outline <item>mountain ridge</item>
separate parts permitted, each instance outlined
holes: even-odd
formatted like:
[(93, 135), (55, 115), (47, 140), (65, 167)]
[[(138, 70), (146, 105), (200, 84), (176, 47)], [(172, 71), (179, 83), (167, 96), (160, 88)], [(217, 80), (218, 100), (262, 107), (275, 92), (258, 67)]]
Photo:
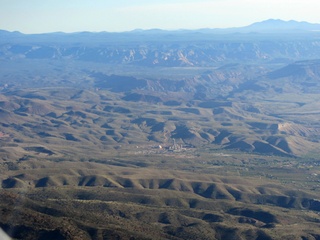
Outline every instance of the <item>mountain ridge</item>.
[(54, 32), (32, 33), (25, 33), (18, 31), (9, 31), (4, 29), (0, 29), (0, 35), (5, 34), (35, 35), (52, 34), (60, 34), (69, 35), (89, 33), (90, 34), (137, 34), (141, 33), (152, 34), (185, 33), (195, 32), (200, 33), (223, 33), (242, 32), (259, 31), (265, 32), (267, 29), (268, 33), (271, 30), (275, 31), (284, 30), (288, 30), (292, 31), (294, 30), (307, 31), (311, 31), (315, 30), (320, 31), (320, 23), (312, 23), (305, 21), (288, 20), (288, 21), (283, 20), (279, 19), (271, 19), (264, 20), (259, 22), (255, 22), (251, 24), (245, 26), (239, 27), (215, 28), (184, 29), (184, 28), (172, 30), (166, 29), (153, 28), (149, 29), (134, 29), (127, 31), (122, 31), (118, 32), (112, 31), (86, 31), (86, 30), (74, 32), (66, 32), (58, 31)]

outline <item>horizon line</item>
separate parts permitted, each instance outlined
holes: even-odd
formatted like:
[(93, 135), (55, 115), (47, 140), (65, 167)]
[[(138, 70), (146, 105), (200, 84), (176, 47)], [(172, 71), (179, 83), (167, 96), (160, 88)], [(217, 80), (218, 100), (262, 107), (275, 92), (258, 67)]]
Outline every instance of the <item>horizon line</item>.
[(236, 27), (227, 27), (221, 28), (217, 27), (213, 28), (208, 27), (198, 28), (180, 28), (176, 29), (154, 28), (136, 28), (128, 30), (118, 31), (110, 31), (106, 30), (96, 31), (83, 30), (79, 31), (55, 31), (27, 33), (24, 32), (19, 30), (12, 30), (12, 31), (4, 29), (0, 29), (0, 31), (3, 31), (11, 33), (17, 33), (27, 35), (31, 35), (52, 34), (68, 34), (89, 33), (129, 33), (143, 31), (161, 31), (165, 32), (180, 31), (191, 31), (212, 30), (220, 30), (239, 29), (249, 27), (256, 24), (271, 21), (279, 21), (285, 23), (295, 22), (296, 23), (304, 23), (312, 25), (319, 25), (320, 28), (320, 23), (316, 23), (305, 21), (298, 21), (293, 19), (289, 20), (285, 20), (274, 18), (270, 18), (265, 20), (254, 22), (248, 25)]

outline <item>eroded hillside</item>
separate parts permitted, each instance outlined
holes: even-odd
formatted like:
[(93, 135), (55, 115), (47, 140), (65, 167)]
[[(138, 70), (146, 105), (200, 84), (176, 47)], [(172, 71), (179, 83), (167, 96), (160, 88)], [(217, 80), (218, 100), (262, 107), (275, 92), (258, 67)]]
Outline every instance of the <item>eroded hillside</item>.
[[(320, 61), (316, 59), (320, 52), (317, 33), (291, 32), (280, 38), (276, 35), (244, 33), (231, 34), (201, 33), (202, 38), (193, 32), (182, 32), (171, 35), (167, 32), (152, 31), (120, 34), (98, 33), (94, 39), (92, 33), (27, 35), (16, 33), (0, 32), (7, 41), (1, 40), (0, 53), (0, 199), (0, 227), (15, 239), (262, 239), (319, 239), (320, 208), (319, 195), (320, 167), (318, 156), (320, 147), (319, 98)], [(124, 40), (130, 35), (130, 41)]]

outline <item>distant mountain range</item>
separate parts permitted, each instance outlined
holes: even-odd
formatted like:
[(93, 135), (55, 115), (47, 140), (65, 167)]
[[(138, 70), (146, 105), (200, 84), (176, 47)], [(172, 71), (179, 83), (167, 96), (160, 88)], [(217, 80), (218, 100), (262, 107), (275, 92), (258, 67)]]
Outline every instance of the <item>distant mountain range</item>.
[(168, 31), (159, 29), (143, 30), (136, 30), (128, 32), (117, 33), (101, 32), (97, 33), (89, 32), (67, 33), (23, 34), (19, 32), (11, 32), (0, 30), (0, 59), (68, 59), (113, 64), (127, 64), (143, 66), (164, 66), (168, 67), (185, 66), (209, 66), (233, 63), (238, 61), (272, 63), (280, 61), (286, 63), (308, 59), (317, 59), (320, 55), (320, 24), (314, 24), (303, 22), (275, 20), (271, 19), (240, 28), (185, 30)]
[[(183, 29), (177, 30), (147, 29), (149, 30), (137, 29), (131, 31), (116, 33), (115, 32), (112, 34), (151, 34), (149, 35), (158, 34), (169, 34), (176, 33), (174, 34), (193, 33), (233, 33), (238, 32), (244, 33), (255, 32), (260, 33), (269, 33), (283, 31), (287, 32), (298, 31), (320, 31), (320, 24), (317, 23), (301, 22), (293, 20), (287, 21), (282, 20), (278, 19), (270, 19), (263, 21), (254, 23), (250, 25), (242, 27), (226, 28), (206, 28), (194, 30)], [(111, 33), (113, 32), (94, 32), (82, 31), (84, 32), (66, 33), (60, 32), (37, 34), (23, 34), (25, 35), (42, 35), (46, 34), (63, 35), (65, 34), (70, 35), (84, 35), (93, 34), (98, 35)], [(13, 34), (15, 36), (21, 36), (23, 33), (16, 31), (12, 32), (4, 30), (0, 30), (0, 36), (8, 36)]]

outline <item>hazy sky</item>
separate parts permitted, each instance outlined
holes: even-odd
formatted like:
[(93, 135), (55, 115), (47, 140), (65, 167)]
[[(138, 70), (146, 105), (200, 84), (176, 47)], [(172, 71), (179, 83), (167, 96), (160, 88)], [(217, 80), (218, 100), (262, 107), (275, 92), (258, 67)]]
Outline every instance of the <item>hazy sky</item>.
[(12, 31), (16, 30), (26, 33), (36, 33), (62, 31), (66, 32), (89, 31), (125, 31), (139, 28), (144, 29), (158, 28), (165, 29), (184, 29), (217, 28), (246, 26), (254, 22), (262, 21), (270, 18), (288, 20), (306, 21), (314, 23), (320, 23), (320, 0), (0, 0), (0, 29)]

